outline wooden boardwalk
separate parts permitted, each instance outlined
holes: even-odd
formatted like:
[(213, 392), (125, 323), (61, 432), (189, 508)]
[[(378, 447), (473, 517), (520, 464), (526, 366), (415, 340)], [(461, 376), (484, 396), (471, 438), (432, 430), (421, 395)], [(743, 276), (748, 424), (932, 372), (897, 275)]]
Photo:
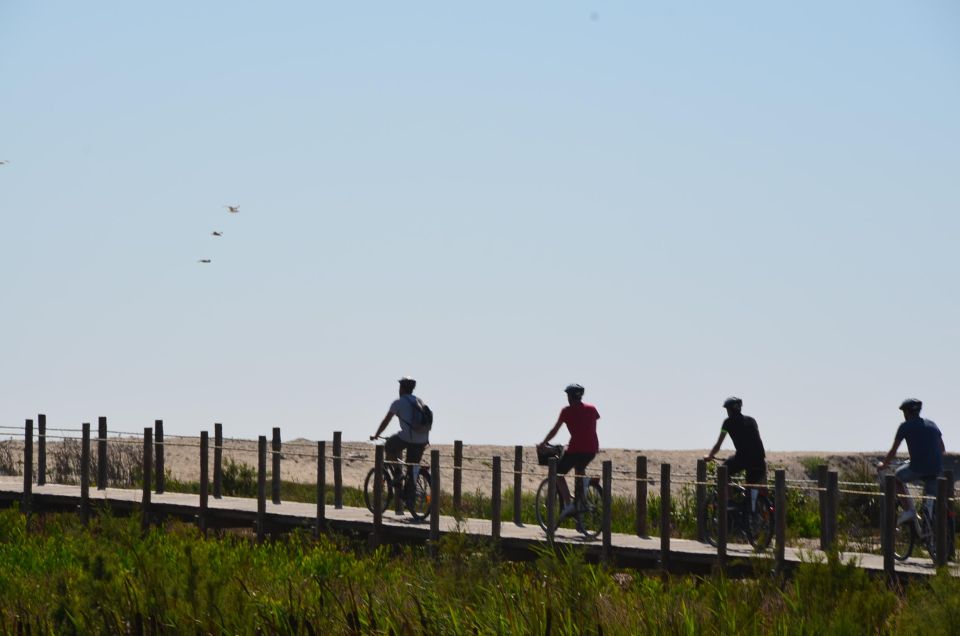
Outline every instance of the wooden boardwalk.
[[(610, 559), (623, 566), (662, 568), (661, 538), (612, 533)], [(258, 500), (253, 498), (225, 497), (218, 499), (208, 499), (207, 527), (254, 527), (257, 517)], [(718, 564), (717, 550), (709, 544), (693, 540), (670, 539), (667, 569), (678, 572), (709, 571)], [(275, 504), (267, 500), (265, 521), (268, 529), (276, 531), (315, 527), (317, 519), (317, 504), (290, 502)], [(546, 543), (545, 533), (536, 525), (518, 526), (511, 522), (502, 522), (500, 546), (504, 551), (524, 559)], [(32, 488), (32, 509), (39, 511), (75, 511), (80, 508), (80, 486), (49, 484)], [(325, 525), (332, 530), (369, 535), (374, 531), (374, 517), (367, 509), (351, 507), (335, 508), (329, 505), (324, 508)], [(384, 514), (379, 539), (385, 542), (401, 541), (426, 542), (430, 534), (430, 522), (414, 522), (409, 515), (399, 517), (390, 510)], [(200, 495), (173, 493), (153, 494), (150, 501), (151, 514), (196, 521), (200, 513)], [(141, 509), (142, 491), (138, 489), (109, 488), (102, 490), (89, 490), (91, 509), (106, 506), (119, 513), (131, 513)], [(448, 516), (441, 516), (439, 522), (440, 534), (459, 532), (478, 538), (491, 536), (493, 526), (489, 520), (475, 519), (458, 520)], [(771, 554), (757, 555), (748, 545), (728, 544), (727, 563), (732, 567), (774, 567)], [(587, 540), (572, 530), (561, 530), (556, 533), (555, 542), (584, 550), (590, 558), (600, 558), (602, 553), (601, 540)], [(0, 476), (0, 505), (7, 507), (21, 501), (23, 494), (23, 478)], [(896, 564), (896, 573), (911, 576), (933, 575), (936, 571), (929, 558), (912, 558)], [(843, 560), (854, 559), (862, 569), (883, 573), (883, 559), (880, 554), (842, 553)], [(793, 567), (802, 561), (826, 558), (819, 550), (804, 550), (787, 547), (785, 551), (785, 567)], [(960, 567), (951, 563), (947, 569), (955, 576), (960, 575)]]

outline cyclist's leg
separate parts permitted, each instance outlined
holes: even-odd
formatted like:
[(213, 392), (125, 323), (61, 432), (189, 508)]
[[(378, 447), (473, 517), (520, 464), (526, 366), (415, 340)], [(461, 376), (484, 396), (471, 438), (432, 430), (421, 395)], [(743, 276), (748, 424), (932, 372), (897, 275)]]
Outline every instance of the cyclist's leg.
[(415, 492), (416, 474), (425, 449), (426, 444), (422, 444), (406, 443), (406, 463), (408, 464), (406, 474), (407, 477), (404, 495), (408, 498), (413, 496)]
[(907, 484), (922, 481), (922, 476), (913, 471), (909, 464), (905, 464), (896, 470), (895, 474), (895, 478), (898, 495), (898, 499), (905, 513), (909, 511), (916, 513), (913, 499), (909, 495)]
[(746, 469), (746, 477), (747, 483), (751, 485), (748, 489), (750, 496), (750, 511), (756, 510), (756, 504), (760, 491), (760, 486), (766, 484), (767, 480), (766, 464), (764, 462), (758, 466)]
[(927, 517), (932, 522), (934, 518), (935, 502), (935, 498), (937, 494), (937, 477), (928, 477), (923, 480), (923, 492), (925, 498), (923, 502), (926, 509)]
[(575, 463), (574, 467), (575, 473), (574, 501), (578, 501), (585, 496), (588, 482), (585, 478), (586, 468), (595, 457), (595, 453), (578, 453), (575, 459)]
[(560, 495), (563, 506), (566, 507), (571, 501), (571, 495), (566, 481), (564, 475), (576, 466), (576, 453), (564, 453), (557, 465), (557, 478), (556, 485), (559, 496)]

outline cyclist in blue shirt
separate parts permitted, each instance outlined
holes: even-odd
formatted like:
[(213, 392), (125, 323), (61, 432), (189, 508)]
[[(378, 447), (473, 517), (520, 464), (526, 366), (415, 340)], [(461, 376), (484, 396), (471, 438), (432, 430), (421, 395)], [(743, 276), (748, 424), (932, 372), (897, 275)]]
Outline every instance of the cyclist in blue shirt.
[(878, 466), (881, 470), (886, 468), (895, 456), (901, 443), (906, 440), (911, 462), (900, 467), (895, 474), (898, 493), (904, 509), (897, 523), (902, 523), (916, 517), (913, 499), (908, 496), (906, 484), (923, 482), (925, 495), (936, 496), (936, 481), (942, 470), (942, 460), (945, 449), (941, 431), (933, 421), (919, 417), (923, 402), (914, 398), (908, 398), (899, 405), (905, 419), (898, 427), (893, 444), (886, 456)]

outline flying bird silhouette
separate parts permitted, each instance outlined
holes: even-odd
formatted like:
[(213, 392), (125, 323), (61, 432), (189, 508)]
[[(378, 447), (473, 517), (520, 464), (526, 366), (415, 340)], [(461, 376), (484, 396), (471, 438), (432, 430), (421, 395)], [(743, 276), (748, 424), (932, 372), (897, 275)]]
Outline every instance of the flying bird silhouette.
[(0, 165), (6, 165), (10, 163), (9, 160), (0, 160)]
[(211, 263), (211, 259), (201, 259), (196, 262), (201, 263), (207, 263), (207, 264)]
[(239, 211), (239, 205), (226, 205), (225, 208), (228, 209), (228, 212), (233, 213), (238, 213)]
[(218, 231), (213, 231), (211, 234), (212, 236), (219, 237), (223, 236), (222, 232)]

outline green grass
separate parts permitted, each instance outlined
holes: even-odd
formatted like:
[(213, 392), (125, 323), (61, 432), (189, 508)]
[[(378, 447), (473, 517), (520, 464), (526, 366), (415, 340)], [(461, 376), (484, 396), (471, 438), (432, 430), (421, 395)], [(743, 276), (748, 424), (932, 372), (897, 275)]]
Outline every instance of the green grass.
[(532, 563), (503, 562), (490, 544), (453, 533), (444, 539), (434, 560), (421, 548), (366, 548), (363, 543), (328, 535), (315, 542), (299, 532), (261, 545), (236, 535), (204, 540), (192, 526), (176, 523), (141, 534), (137, 519), (96, 515), (87, 530), (70, 514), (26, 517), (11, 509), (0, 515), (0, 633), (62, 634), (115, 633), (466, 634), (777, 634), (950, 633), (960, 618), (960, 582), (945, 575), (911, 585), (905, 594), (889, 589), (883, 580), (836, 559), (802, 565), (790, 579), (775, 578), (764, 565), (749, 579), (677, 576), (668, 579), (586, 563), (577, 553), (542, 550)]

